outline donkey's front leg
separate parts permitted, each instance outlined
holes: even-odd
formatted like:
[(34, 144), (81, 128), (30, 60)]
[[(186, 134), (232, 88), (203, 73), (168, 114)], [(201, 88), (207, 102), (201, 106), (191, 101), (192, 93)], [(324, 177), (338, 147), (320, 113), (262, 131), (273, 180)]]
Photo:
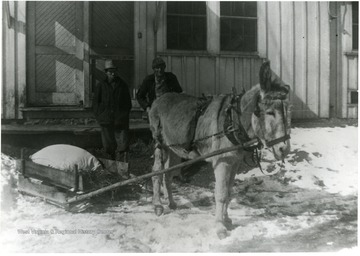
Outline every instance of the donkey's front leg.
[[(160, 195), (161, 183), (162, 175), (152, 176), (153, 190), (153, 202), (155, 214), (158, 216), (162, 215), (164, 211), (164, 209), (161, 203)], [(156, 147), (154, 153), (154, 159), (153, 172), (158, 171), (163, 169), (163, 160), (162, 149), (158, 147)]]
[(227, 208), (229, 200), (229, 188), (232, 172), (232, 171), (228, 163), (222, 162), (216, 164), (215, 171), (215, 177), (216, 181), (215, 188), (216, 213), (216, 231), (219, 238), (222, 239), (227, 236), (227, 231), (226, 224), (229, 220), (227, 213)]

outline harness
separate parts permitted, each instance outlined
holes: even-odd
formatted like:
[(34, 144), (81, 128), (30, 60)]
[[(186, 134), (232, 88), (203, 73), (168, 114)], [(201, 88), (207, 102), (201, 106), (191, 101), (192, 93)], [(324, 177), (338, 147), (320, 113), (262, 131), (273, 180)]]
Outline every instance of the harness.
[[(253, 139), (249, 137), (245, 128), (240, 120), (242, 114), (240, 106), (241, 100), (245, 93), (245, 89), (240, 95), (236, 95), (235, 89), (233, 87), (233, 94), (229, 105), (225, 109), (226, 116), (222, 131), (191, 141), (190, 150), (195, 147), (195, 143), (214, 137), (219, 137), (226, 136), (233, 145), (242, 145), (244, 150), (252, 153), (251, 159), (253, 163), (249, 163), (244, 157), (244, 161), (248, 166), (253, 167), (258, 166), (261, 171), (265, 174), (262, 169), (260, 164), (261, 158), (261, 154), (260, 149), (264, 148), (261, 140), (257, 137)], [(282, 109), (282, 115), (284, 123), (285, 135), (270, 141), (266, 141), (265, 143), (267, 147), (271, 147), (281, 142), (284, 142), (290, 138), (290, 134), (287, 134), (286, 115), (286, 110), (282, 98), (273, 98), (276, 99), (281, 99)], [(204, 97), (199, 99), (197, 110), (195, 116), (195, 125), (199, 118), (206, 110), (213, 98)], [(260, 98), (258, 98), (254, 114), (258, 117), (260, 117), (260, 107), (259, 109)], [(184, 144), (172, 144), (166, 146), (171, 147), (181, 146)]]
[[(224, 129), (226, 137), (230, 140), (232, 144), (237, 145), (243, 145), (244, 150), (252, 153), (251, 159), (253, 164), (248, 163), (244, 155), (244, 161), (248, 166), (253, 167), (258, 166), (263, 173), (260, 163), (261, 157), (261, 153), (259, 150), (263, 148), (263, 144), (259, 138), (251, 139), (248, 135), (240, 119), (242, 114), (240, 105), (242, 97), (245, 93), (245, 89), (240, 95), (236, 95), (235, 89), (233, 88), (232, 98), (229, 105), (225, 110), (226, 114), (224, 125)], [(285, 135), (279, 138), (269, 141), (265, 141), (266, 147), (271, 147), (281, 142), (285, 142), (286, 140), (290, 139), (290, 135), (287, 132), (286, 115), (286, 111), (284, 103), (282, 98), (273, 98), (276, 99), (281, 99), (282, 109), (282, 116), (284, 124)], [(256, 103), (256, 108), (254, 114), (258, 117), (260, 117), (260, 110), (259, 106), (260, 100), (260, 96)]]

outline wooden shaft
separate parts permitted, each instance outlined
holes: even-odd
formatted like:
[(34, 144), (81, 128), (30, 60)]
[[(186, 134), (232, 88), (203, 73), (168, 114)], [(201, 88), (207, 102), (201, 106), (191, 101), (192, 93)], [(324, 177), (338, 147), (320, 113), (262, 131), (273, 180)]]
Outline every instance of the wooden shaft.
[(69, 203), (72, 203), (80, 201), (94, 196), (116, 188), (122, 186), (140, 181), (144, 179), (170, 172), (178, 169), (192, 164), (205, 159), (221, 154), (237, 150), (243, 147), (242, 145), (237, 145), (235, 146), (234, 146), (218, 150), (208, 154), (199, 157), (179, 164), (166, 169), (149, 173), (130, 179), (123, 181), (118, 182), (108, 186), (88, 193), (70, 198), (66, 201)]

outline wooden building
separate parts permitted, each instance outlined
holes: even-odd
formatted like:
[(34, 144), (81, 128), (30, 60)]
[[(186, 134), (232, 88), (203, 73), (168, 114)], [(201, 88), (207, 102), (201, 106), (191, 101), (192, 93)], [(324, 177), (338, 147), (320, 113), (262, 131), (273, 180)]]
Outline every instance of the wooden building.
[(33, 118), (78, 118), (91, 117), (92, 89), (97, 80), (102, 79), (104, 58), (112, 58), (118, 66), (120, 75), (128, 82), (133, 96), (145, 76), (151, 73), (151, 61), (156, 56), (162, 56), (167, 64), (167, 70), (176, 74), (185, 92), (193, 95), (229, 93), (234, 85), (238, 90), (249, 88), (258, 82), (258, 70), (264, 58), (270, 59), (273, 70), (292, 88), (290, 97), (293, 105), (293, 118), (298, 119), (338, 117), (343, 118), (358, 118), (358, 2), (206, 2), (176, 2), (154, 1), (138, 2), (112, 1), (108, 2), (82, 1), (2, 1), (2, 94), (1, 117), (3, 122), (27, 120)]

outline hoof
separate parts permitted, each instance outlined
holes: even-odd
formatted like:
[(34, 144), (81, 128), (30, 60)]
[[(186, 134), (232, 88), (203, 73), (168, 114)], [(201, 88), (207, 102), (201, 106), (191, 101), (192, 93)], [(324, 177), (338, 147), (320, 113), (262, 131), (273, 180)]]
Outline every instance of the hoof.
[(169, 207), (171, 210), (175, 210), (177, 207), (176, 203), (171, 203), (170, 202)]
[(233, 226), (232, 225), (232, 220), (229, 218), (225, 220), (224, 224), (227, 230), (232, 230)]
[(218, 230), (217, 233), (217, 235), (220, 240), (225, 239), (228, 235), (226, 230), (224, 229), (220, 230)]
[(154, 207), (154, 211), (157, 216), (161, 216), (162, 215), (164, 211), (164, 207), (161, 205), (157, 205)]
[(216, 231), (217, 235), (220, 240), (225, 239), (228, 235), (227, 229), (223, 223), (221, 222), (219, 222), (215, 225), (217, 225)]

